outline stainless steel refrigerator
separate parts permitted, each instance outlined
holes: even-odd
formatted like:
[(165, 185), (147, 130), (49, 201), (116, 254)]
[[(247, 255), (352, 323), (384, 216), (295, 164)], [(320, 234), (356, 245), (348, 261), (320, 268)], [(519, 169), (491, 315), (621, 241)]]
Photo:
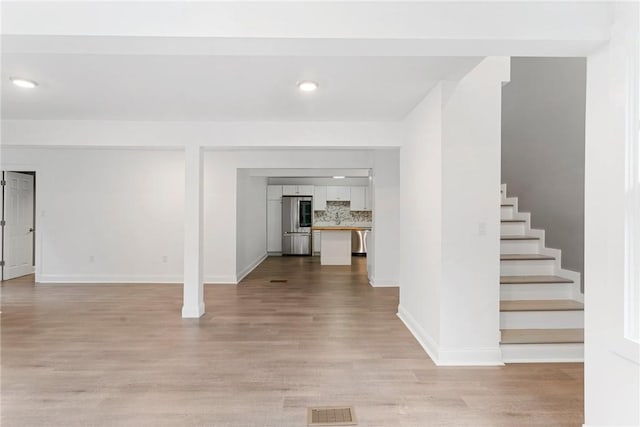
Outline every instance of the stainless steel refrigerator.
[(294, 196), (282, 196), (282, 230), (283, 234), (282, 249), (283, 255), (312, 255), (312, 238), (313, 210), (312, 197), (308, 196), (304, 197)]

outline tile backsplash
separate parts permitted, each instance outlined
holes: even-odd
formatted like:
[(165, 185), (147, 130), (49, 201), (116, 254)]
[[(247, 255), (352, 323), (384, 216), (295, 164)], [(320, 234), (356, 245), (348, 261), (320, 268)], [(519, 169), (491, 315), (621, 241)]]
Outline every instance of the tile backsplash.
[(372, 211), (350, 211), (350, 202), (345, 202), (327, 201), (327, 209), (324, 211), (314, 211), (314, 224), (323, 223), (336, 223), (336, 218), (339, 218), (341, 224), (357, 223), (370, 223), (372, 220)]

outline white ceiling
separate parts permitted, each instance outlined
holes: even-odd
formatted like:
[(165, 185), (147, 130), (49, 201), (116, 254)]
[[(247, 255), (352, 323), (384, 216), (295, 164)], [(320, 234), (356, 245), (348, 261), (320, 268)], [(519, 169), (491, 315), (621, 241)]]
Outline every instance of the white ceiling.
[[(438, 80), (460, 77), (480, 61), (478, 57), (330, 57), (139, 55), (53, 54), (48, 53), (5, 53), (2, 57), (2, 119), (176, 121), (387, 121), (402, 119), (424, 96)], [(39, 87), (33, 90), (18, 89), (9, 83), (9, 76), (18, 76), (38, 81)], [(316, 93), (300, 93), (295, 82), (307, 79), (318, 81), (320, 88)]]

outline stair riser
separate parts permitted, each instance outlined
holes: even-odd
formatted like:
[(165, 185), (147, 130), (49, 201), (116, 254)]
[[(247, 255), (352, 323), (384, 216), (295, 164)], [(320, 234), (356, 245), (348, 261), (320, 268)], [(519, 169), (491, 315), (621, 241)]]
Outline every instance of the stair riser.
[(584, 328), (583, 311), (550, 311), (528, 312), (500, 312), (500, 329), (533, 329)]
[(524, 235), (526, 231), (526, 223), (522, 222), (508, 222), (506, 223), (501, 223), (501, 235)]
[(571, 289), (572, 284), (544, 284), (510, 285), (504, 284), (500, 286), (500, 296), (501, 300), (538, 300), (561, 299), (570, 299), (572, 294)]
[(513, 206), (501, 206), (501, 219), (513, 219), (514, 212), (515, 210)]
[(501, 344), (502, 359), (506, 363), (531, 363), (570, 362), (580, 362), (584, 361), (584, 344), (580, 343), (568, 343), (564, 344)]
[(501, 240), (500, 247), (500, 254), (535, 254), (539, 253), (540, 249), (540, 240)]
[(555, 260), (528, 260), (526, 261), (501, 261), (500, 266), (501, 276), (507, 276), (532, 275), (554, 275), (556, 270)]

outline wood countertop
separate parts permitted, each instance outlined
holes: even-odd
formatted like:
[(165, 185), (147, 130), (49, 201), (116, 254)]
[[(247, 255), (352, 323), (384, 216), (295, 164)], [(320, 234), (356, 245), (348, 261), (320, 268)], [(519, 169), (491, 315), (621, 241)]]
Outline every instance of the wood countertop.
[(345, 226), (313, 226), (311, 231), (356, 231), (371, 230), (371, 228), (369, 227), (346, 226)]

